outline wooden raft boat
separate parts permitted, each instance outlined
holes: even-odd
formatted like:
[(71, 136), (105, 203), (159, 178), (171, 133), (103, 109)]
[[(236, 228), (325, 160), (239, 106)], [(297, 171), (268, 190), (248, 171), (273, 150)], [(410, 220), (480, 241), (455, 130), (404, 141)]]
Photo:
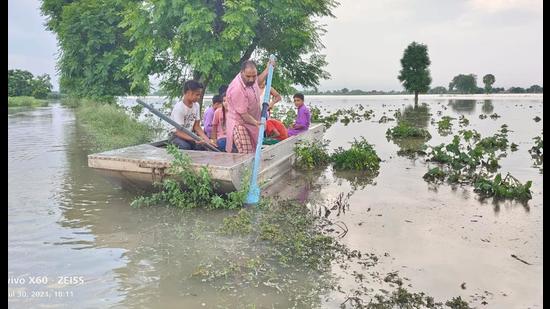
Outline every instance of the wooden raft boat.
[[(142, 189), (151, 189), (153, 183), (171, 176), (168, 170), (171, 164), (172, 158), (166, 151), (166, 140), (149, 144), (144, 144), (88, 155), (88, 166), (95, 169), (121, 186)], [(240, 189), (244, 171), (251, 170), (254, 154), (244, 154), (202, 151), (180, 150), (190, 156), (192, 165), (196, 170), (205, 165), (210, 172), (214, 181), (218, 183), (220, 192), (230, 192)], [(278, 178), (290, 170), (295, 159), (294, 150), (295, 144), (302, 141), (321, 141), (324, 131), (324, 124), (316, 123), (311, 125), (309, 130), (298, 135), (290, 137), (273, 145), (263, 145), (258, 181), (267, 187)]]

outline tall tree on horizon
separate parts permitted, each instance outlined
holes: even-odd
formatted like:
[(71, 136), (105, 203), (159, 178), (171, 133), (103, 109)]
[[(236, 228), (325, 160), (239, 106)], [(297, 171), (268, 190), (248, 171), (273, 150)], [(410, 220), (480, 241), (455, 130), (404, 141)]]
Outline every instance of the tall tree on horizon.
[(485, 86), (485, 91), (487, 94), (491, 92), (492, 88), (493, 83), (494, 85), (495, 80), (495, 76), (492, 74), (486, 74), (483, 78), (483, 82)]
[(465, 93), (469, 94), (476, 93), (477, 89), (477, 76), (474, 74), (459, 74), (453, 78), (453, 79), (449, 84), (449, 93), (455, 90), (461, 93)]
[(415, 93), (415, 105), (418, 105), (418, 94), (427, 92), (430, 88), (430, 85), (432, 80), (430, 75), (429, 66), (431, 62), (429, 58), (427, 45), (413, 42), (405, 49), (402, 59), (400, 60), (402, 68), (398, 77), (399, 80), (407, 91)]

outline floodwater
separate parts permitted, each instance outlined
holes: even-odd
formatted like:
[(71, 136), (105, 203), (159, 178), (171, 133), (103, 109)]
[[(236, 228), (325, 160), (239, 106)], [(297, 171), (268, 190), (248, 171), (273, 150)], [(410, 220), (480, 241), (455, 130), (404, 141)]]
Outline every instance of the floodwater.
[[(384, 274), (397, 271), (410, 291), (421, 291), (442, 302), (458, 295), (478, 308), (542, 308), (543, 229), (543, 177), (527, 150), (534, 144), (532, 138), (541, 134), (543, 121), (536, 122), (532, 119), (543, 114), (543, 95), (455, 96), (420, 96), (420, 103), (427, 102), (427, 108), (413, 108), (412, 96), (308, 96), (305, 103), (330, 109), (347, 108), (359, 104), (375, 112), (370, 120), (346, 125), (337, 122), (325, 134), (331, 148), (348, 146), (348, 142), (363, 135), (373, 145), (382, 160), (378, 175), (372, 179), (347, 173), (334, 173), (330, 168), (306, 177), (295, 170), (266, 191), (311, 200), (332, 200), (340, 193), (352, 192), (349, 210), (337, 217), (350, 229), (341, 241), (349, 247), (378, 255), (380, 261), (369, 271)], [(245, 238), (225, 236), (217, 232), (223, 218), (235, 212), (194, 210), (182, 211), (161, 207), (133, 209), (129, 205), (136, 195), (111, 183), (87, 167), (86, 155), (91, 151), (86, 135), (78, 125), (72, 110), (53, 104), (48, 107), (29, 109), (9, 109), (8, 121), (8, 306), (15, 308), (265, 308), (313, 307), (335, 308), (345, 301), (358, 284), (352, 273), (361, 270), (359, 266), (346, 269), (334, 265), (331, 276), (336, 278), (345, 293), (327, 290), (322, 287), (323, 276), (305, 270), (277, 269), (277, 279), (269, 284), (245, 277), (225, 281), (223, 276), (210, 281), (195, 275), (199, 270), (220, 268), (225, 263), (246, 259), (263, 251)], [(533, 180), (532, 198), (528, 203), (481, 201), (469, 186), (454, 188), (445, 184), (437, 186), (426, 183), (421, 176), (429, 169), (422, 157), (411, 158), (398, 156), (399, 146), (386, 139), (385, 132), (396, 122), (378, 123), (383, 114), (391, 118), (398, 109), (428, 129), (432, 136), (429, 146), (451, 141), (453, 135), (441, 136), (430, 118), (465, 115), (470, 121), (469, 126), (485, 136), (495, 134), (505, 122), (511, 131), (507, 137), (520, 148), (500, 161), (502, 174), (509, 172), (521, 181)], [(370, 286), (376, 292), (382, 283), (373, 281), (361, 283)], [(478, 115), (494, 113), (502, 117), (481, 119)], [(453, 133), (459, 130), (457, 118), (453, 123)], [(530, 264), (523, 263), (510, 255), (516, 256)]]

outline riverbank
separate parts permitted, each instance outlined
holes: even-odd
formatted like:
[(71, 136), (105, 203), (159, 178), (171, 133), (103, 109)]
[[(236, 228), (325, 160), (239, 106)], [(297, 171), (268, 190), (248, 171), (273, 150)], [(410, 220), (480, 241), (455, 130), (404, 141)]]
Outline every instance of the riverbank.
[(33, 97), (27, 96), (19, 96), (17, 97), (8, 97), (8, 107), (38, 107), (47, 106), (48, 104), (48, 100), (43, 100), (37, 99)]

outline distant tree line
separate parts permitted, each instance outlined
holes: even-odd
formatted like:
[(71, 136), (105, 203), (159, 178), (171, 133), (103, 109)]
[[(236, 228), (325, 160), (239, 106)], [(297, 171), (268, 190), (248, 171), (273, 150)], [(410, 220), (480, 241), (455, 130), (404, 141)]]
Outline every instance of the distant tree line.
[[(476, 81), (477, 77), (473, 74), (463, 75), (465, 74), (459, 74), (453, 78), (448, 87), (438, 86), (431, 88), (426, 92), (429, 94), (467, 94), (500, 93), (543, 93), (543, 87), (537, 85), (533, 85), (527, 88), (517, 87), (511, 87), (507, 89), (500, 87), (491, 87), (495, 80), (492, 74), (485, 75), (483, 80), (485, 85), (485, 88), (478, 87)], [(389, 91), (380, 91), (376, 90), (366, 91), (358, 89), (349, 90), (348, 88), (343, 88), (338, 90), (332, 90), (320, 91), (316, 89), (310, 90), (304, 90), (303, 93), (307, 95), (384, 95), (407, 94), (412, 93), (406, 90), (402, 91), (397, 91), (393, 90)]]
[(348, 88), (343, 88), (338, 90), (334, 90), (320, 91), (316, 89), (310, 90), (303, 90), (302, 92), (306, 95), (379, 95), (402, 94), (408, 94), (408, 91), (393, 91), (395, 90), (387, 91), (382, 91), (376, 90), (366, 91), (358, 89), (349, 90)]
[(31, 96), (37, 99), (46, 99), (51, 93), (53, 87), (51, 83), (51, 79), (49, 75), (45, 74), (34, 77), (32, 73), (24, 70), (14, 69), (8, 71), (8, 97), (27, 96)]

